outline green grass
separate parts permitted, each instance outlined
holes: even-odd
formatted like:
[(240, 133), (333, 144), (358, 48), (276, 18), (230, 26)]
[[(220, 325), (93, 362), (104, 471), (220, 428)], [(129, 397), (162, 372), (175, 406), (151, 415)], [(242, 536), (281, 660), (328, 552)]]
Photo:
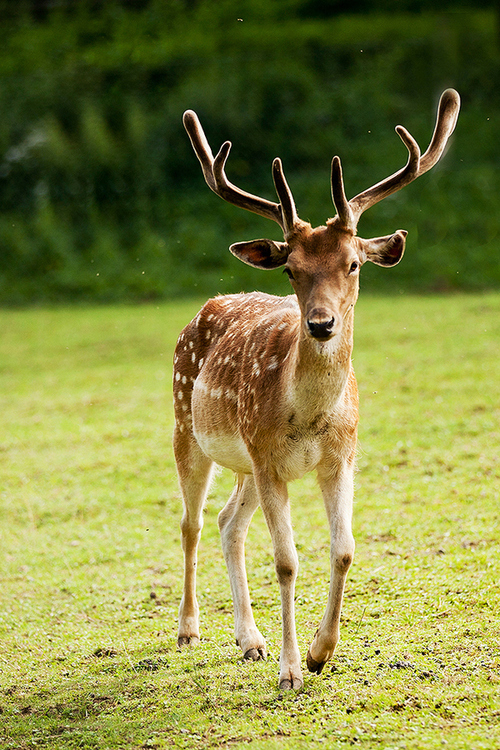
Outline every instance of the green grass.
[[(280, 631), (280, 611), (269, 537), (259, 511), (248, 537), (248, 568), (257, 621), (268, 640), (270, 656), (266, 663), (244, 664), (234, 641), (229, 587), (218, 538), (216, 516), (232, 488), (232, 476), (222, 471), (210, 493), (200, 554), (199, 588), (203, 635), (199, 648), (180, 653), (175, 650), (176, 618), (181, 591), (180, 502), (171, 448), (172, 416), (170, 388), (172, 346), (179, 331), (196, 310), (196, 303), (0, 312), (0, 748), (240, 748), (251, 742), (255, 749), (329, 747), (494, 749), (500, 746), (500, 598), (499, 594), (500, 488), (500, 294), (471, 296), (377, 298), (362, 296), (357, 306), (355, 364), (361, 395), (361, 424), (354, 529), (358, 549), (346, 590), (341, 639), (335, 658), (320, 677), (307, 674), (303, 693), (280, 694), (276, 689)], [(297, 588), (297, 620), (303, 656), (325, 605), (328, 579), (328, 533), (313, 476), (291, 485), (296, 539), (301, 565)]]

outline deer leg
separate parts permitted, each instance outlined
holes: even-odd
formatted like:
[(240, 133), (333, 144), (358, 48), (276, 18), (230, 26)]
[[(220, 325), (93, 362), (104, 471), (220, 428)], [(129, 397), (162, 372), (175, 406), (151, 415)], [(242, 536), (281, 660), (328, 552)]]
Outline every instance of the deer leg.
[(275, 566), (280, 589), (282, 613), (282, 645), (280, 657), (279, 687), (284, 690), (302, 688), (303, 684), (300, 656), (296, 634), (294, 602), (295, 583), (298, 571), (298, 558), (293, 538), (289, 500), (285, 483), (277, 480), (272, 481), (269, 477), (256, 475), (256, 482), (260, 497), (260, 501), (273, 542)]
[(245, 552), (244, 547), (248, 528), (254, 513), (259, 503), (254, 481), (252, 475), (239, 475), (237, 484), (228, 502), (219, 515), (218, 519), (223, 551), (229, 575), (234, 608), (235, 628), (236, 643), (241, 647), (245, 659), (254, 661), (266, 659), (266, 645), (265, 640), (255, 625), (249, 593), (245, 564)]
[(174, 435), (174, 449), (184, 506), (184, 511), (181, 523), (181, 539), (184, 556), (184, 579), (183, 594), (179, 611), (178, 646), (195, 645), (199, 640), (199, 610), (196, 597), (196, 580), (197, 550), (203, 524), (202, 511), (209, 485), (214, 463), (204, 455), (192, 435), (176, 428)]
[(330, 528), (331, 545), (330, 550), (330, 562), (331, 566), (330, 585), (326, 610), (307, 654), (307, 665), (310, 672), (320, 673), (328, 660), (332, 657), (340, 635), (339, 625), (345, 580), (354, 556), (354, 541), (351, 528), (353, 496), (353, 466), (349, 464), (343, 467), (335, 477), (322, 477), (318, 470), (318, 476), (323, 495)]

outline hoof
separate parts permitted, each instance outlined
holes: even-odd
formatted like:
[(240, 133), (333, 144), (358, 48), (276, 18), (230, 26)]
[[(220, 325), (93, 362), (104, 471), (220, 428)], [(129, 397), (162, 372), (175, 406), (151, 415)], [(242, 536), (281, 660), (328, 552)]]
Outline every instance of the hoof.
[(279, 685), (279, 689), (283, 691), (288, 690), (301, 690), (303, 687), (303, 683), (302, 679), (296, 678), (288, 679), (290, 678), (285, 678), (280, 681)]
[(318, 662), (312, 658), (309, 650), (308, 652), (306, 661), (308, 670), (313, 673), (319, 674), (321, 673), (326, 662)]
[(196, 646), (199, 642), (199, 637), (195, 636), (179, 636), (177, 641), (177, 645), (178, 649), (182, 649), (188, 646)]
[(258, 661), (262, 660), (265, 661), (267, 656), (265, 649), (262, 647), (260, 648), (252, 648), (246, 651), (244, 655), (243, 659), (247, 661)]

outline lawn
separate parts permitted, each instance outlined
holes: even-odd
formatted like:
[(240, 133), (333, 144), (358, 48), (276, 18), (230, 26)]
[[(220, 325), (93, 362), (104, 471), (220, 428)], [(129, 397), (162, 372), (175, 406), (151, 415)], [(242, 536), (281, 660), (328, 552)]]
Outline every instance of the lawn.
[[(199, 306), (194, 302), (157, 305), (10, 310), (0, 312), (0, 748), (206, 748), (251, 746), (257, 749), (329, 747), (474, 750), (500, 747), (500, 294), (485, 295), (362, 297), (357, 305), (354, 363), (360, 388), (361, 420), (354, 526), (357, 552), (348, 580), (342, 620), (342, 638), (336, 654), (321, 676), (307, 674), (303, 692), (280, 694), (276, 688), (280, 632), (280, 610), (269, 536), (261, 513), (257, 512), (247, 543), (249, 576), (257, 622), (268, 641), (269, 660), (255, 664), (243, 662), (233, 639), (230, 595), (215, 519), (233, 485), (230, 472), (221, 472), (212, 488), (206, 510), (199, 564), (199, 590), (203, 635), (200, 647), (178, 653), (175, 646), (177, 611), (181, 594), (180, 501), (172, 452), (171, 360), (175, 338)], [(290, 486), (296, 539), (301, 568), (297, 585), (297, 623), (303, 657), (325, 606), (329, 567), (328, 532), (313, 475)]]

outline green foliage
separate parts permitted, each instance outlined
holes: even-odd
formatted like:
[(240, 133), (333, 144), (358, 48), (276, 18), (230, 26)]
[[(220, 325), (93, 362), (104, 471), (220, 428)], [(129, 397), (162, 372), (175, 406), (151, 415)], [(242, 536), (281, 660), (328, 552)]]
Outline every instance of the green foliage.
[[(226, 253), (231, 242), (280, 231), (263, 220), (222, 204), (206, 188), (180, 119), (187, 107), (198, 111), (214, 149), (229, 137), (234, 144), (227, 169), (231, 178), (245, 189), (274, 198), (269, 164), (280, 154), (302, 217), (321, 224), (332, 212), (328, 180), (330, 156), (338, 152), (343, 159), (348, 195), (353, 195), (401, 166), (406, 154), (393, 130), (398, 121), (406, 124), (425, 148), (431, 133), (437, 95), (450, 84), (463, 95), (463, 110), (452, 146), (443, 163), (427, 176), (367, 214), (359, 230), (367, 236), (385, 234), (401, 226), (410, 230), (410, 250), (401, 271), (369, 274), (372, 289), (452, 289), (497, 286), (500, 279), (500, 259), (495, 247), (500, 223), (493, 202), (499, 190), (497, 137), (500, 109), (497, 81), (500, 58), (494, 10), (436, 11), (318, 17), (313, 5), (292, 0), (246, 0), (235, 9), (234, 2), (154, 0), (139, 4), (79, 3), (52, 9), (41, 23), (22, 13), (1, 25), (0, 104), (3, 115), (0, 127), (0, 303), (71, 299), (142, 299), (198, 292), (205, 294), (256, 286), (275, 291), (279, 283), (275, 274), (256, 276)], [(436, 264), (436, 246), (442, 254)]]
[[(0, 581), (0, 747), (4, 750), (96, 748), (256, 748), (378, 748), (494, 750), (500, 745), (499, 554), (500, 295), (360, 297), (356, 312), (355, 366), (360, 387), (361, 422), (354, 518), (356, 557), (347, 582), (339, 648), (321, 676), (307, 674), (302, 694), (280, 695), (276, 689), (280, 640), (280, 608), (270, 540), (262, 514), (257, 511), (247, 542), (249, 578), (257, 623), (269, 642), (268, 662), (244, 663), (234, 641), (230, 591), (217, 529), (217, 514), (234, 486), (229, 471), (219, 474), (207, 502), (198, 569), (202, 638), (199, 648), (178, 653), (175, 647), (182, 564), (179, 525), (182, 510), (172, 453), (171, 363), (176, 334), (198, 309), (198, 303), (0, 311)], [(300, 562), (296, 606), (301, 653), (304, 657), (325, 606), (329, 572), (328, 526), (314, 475), (290, 485), (295, 536)]]

